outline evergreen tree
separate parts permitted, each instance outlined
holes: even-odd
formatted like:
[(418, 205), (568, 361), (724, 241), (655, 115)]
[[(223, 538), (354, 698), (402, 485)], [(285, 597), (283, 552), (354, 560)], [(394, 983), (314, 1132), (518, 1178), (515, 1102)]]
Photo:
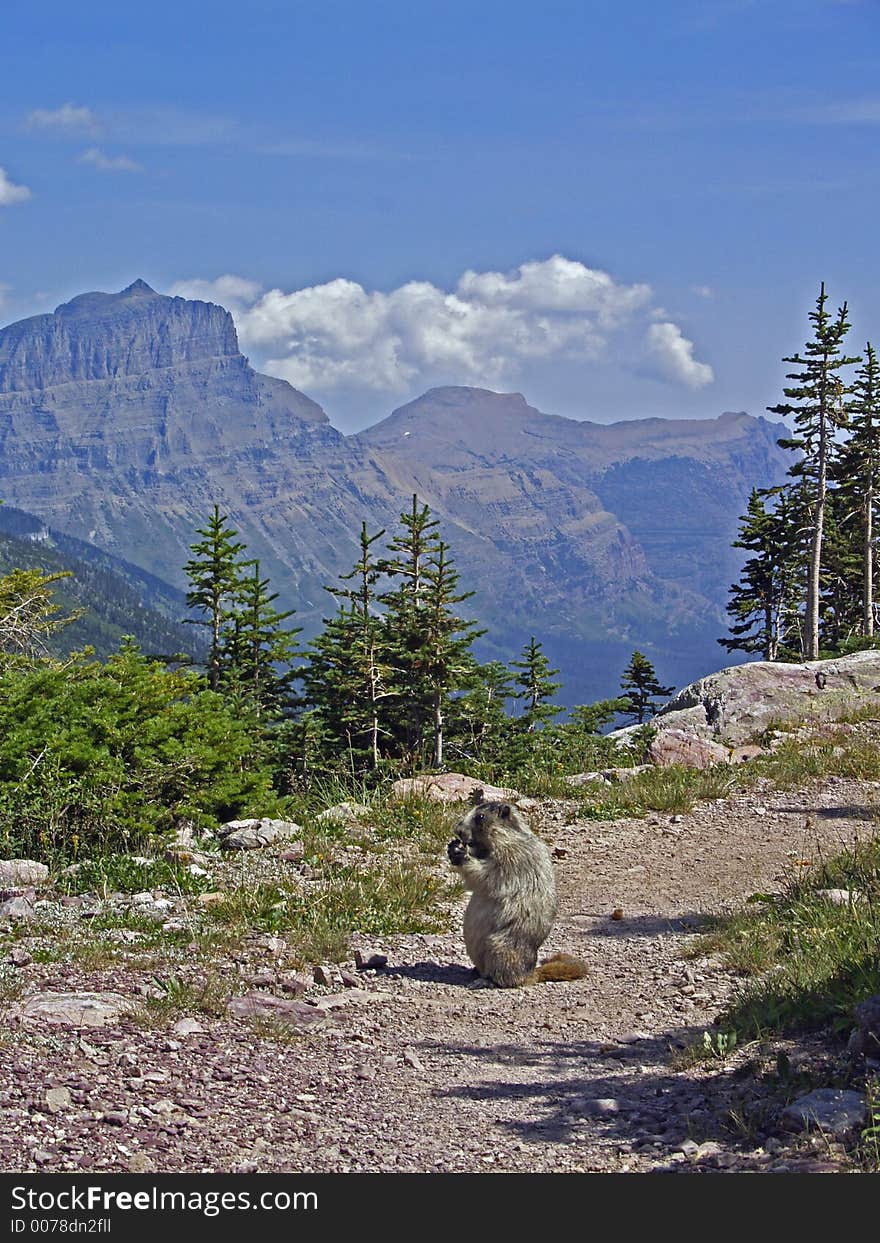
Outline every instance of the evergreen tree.
[(549, 661), (543, 652), (541, 643), (532, 636), (521, 652), (519, 661), (512, 661), (512, 668), (519, 671), (514, 684), (520, 688), (515, 697), (522, 700), (525, 704), (521, 720), (526, 732), (533, 733), (539, 725), (544, 726), (563, 710), (548, 702), (561, 687), (561, 683), (551, 681), (560, 670), (550, 668)]
[(387, 560), (374, 557), (373, 546), (385, 533), (384, 529), (370, 536), (364, 521), (360, 536), (361, 556), (352, 571), (340, 580), (353, 583), (350, 588), (330, 587), (329, 591), (344, 603), (324, 644), (323, 659), (331, 662), (324, 668), (330, 672), (337, 694), (342, 687), (351, 698), (337, 715), (337, 721), (343, 721), (349, 746), (368, 746), (371, 767), (378, 768), (380, 759), (380, 736), (386, 731), (381, 717), (388, 700), (394, 694), (393, 675), (386, 650), (384, 627), (377, 607), (376, 584), (387, 571)]
[(14, 569), (11, 573), (0, 577), (0, 652), (31, 658), (47, 655), (49, 639), (60, 630), (77, 620), (84, 610), (78, 610), (66, 616), (62, 615), (61, 606), (54, 601), (53, 585), (72, 576), (66, 571), (46, 575), (37, 569)]
[(244, 694), (256, 708), (258, 716), (277, 716), (290, 706), (292, 682), (298, 675), (291, 667), (297, 651), (297, 636), (302, 628), (284, 628), (283, 623), (294, 614), (294, 610), (279, 612), (274, 606), (278, 593), (269, 593), (270, 579), (260, 578), (260, 561), (254, 560), (250, 574), (239, 577), (227, 615), (228, 623), (221, 635), (221, 661), (224, 686)]
[(825, 531), (823, 542), (823, 561), (820, 579), (820, 652), (838, 652), (854, 636), (860, 632), (862, 619), (861, 566), (858, 512), (852, 509), (842, 488), (838, 487), (828, 491), (826, 502)]
[(647, 716), (654, 716), (659, 705), (655, 700), (667, 697), (673, 693), (674, 687), (664, 687), (659, 684), (653, 665), (641, 652), (635, 649), (621, 680), (620, 685), (628, 705), (624, 712), (625, 715), (634, 717), (638, 724), (643, 724)]
[(187, 622), (207, 627), (211, 633), (208, 657), (208, 678), (211, 689), (217, 691), (220, 687), (223, 669), (222, 632), (229, 617), (229, 610), (238, 588), (242, 569), (251, 563), (240, 559), (246, 545), (236, 540), (238, 532), (229, 525), (227, 516), (221, 514), (216, 504), (205, 528), (197, 528), (197, 534), (203, 536), (202, 540), (190, 546), (193, 556), (185, 565), (184, 570), (191, 585), (186, 598), (187, 605), (203, 614), (202, 618), (188, 618)]
[(857, 371), (850, 405), (850, 436), (843, 453), (842, 467), (839, 473), (839, 488), (848, 514), (857, 514), (861, 567), (861, 633), (870, 639), (875, 631), (874, 607), (875, 587), (874, 531), (880, 488), (880, 365), (872, 344), (867, 342), (861, 368)]
[(510, 718), (506, 709), (507, 701), (513, 697), (512, 674), (502, 662), (493, 661), (474, 667), (471, 686), (460, 697), (453, 699), (449, 707), (449, 727), (450, 747), (467, 759), (485, 762), (503, 762), (510, 739)]
[(798, 451), (802, 455), (788, 473), (799, 481), (799, 490), (809, 526), (810, 552), (807, 570), (805, 633), (805, 655), (808, 660), (817, 659), (819, 652), (819, 628), (822, 552), (829, 479), (837, 451), (834, 433), (845, 425), (847, 418), (845, 398), (850, 391), (839, 376), (840, 369), (860, 361), (857, 357), (845, 357), (840, 350), (849, 327), (845, 302), (834, 320), (826, 308), (827, 297), (823, 283), (813, 312), (809, 316), (814, 328), (814, 338), (805, 344), (805, 353), (783, 358), (798, 368), (785, 377), (796, 382), (783, 390), (788, 401), (768, 408), (771, 412), (793, 418), (797, 431), (795, 437), (779, 439), (780, 446)]
[(472, 643), (486, 631), (477, 629), (476, 623), (459, 618), (454, 607), (472, 597), (474, 592), (457, 592), (460, 576), (448, 558), (449, 546), (441, 540), (425, 571), (424, 606), (421, 612), (424, 635), (421, 657), (417, 663), (417, 676), (425, 691), (430, 705), (433, 755), (433, 766), (441, 768), (444, 761), (444, 725), (445, 715), (452, 693), (473, 684), (476, 667), (471, 651)]
[[(730, 637), (717, 640), (728, 651), (758, 652), (764, 660), (773, 661), (785, 657), (790, 650), (786, 645), (797, 617), (799, 552), (799, 527), (787, 489), (762, 491), (752, 489), (746, 513), (742, 518), (738, 539), (732, 544), (753, 554), (744, 564), (738, 583), (731, 586), (727, 612), (731, 615)], [(769, 511), (764, 499), (776, 494), (776, 505)]]
[(324, 620), (323, 631), (312, 640), (307, 651), (307, 662), (302, 672), (305, 700), (311, 710), (312, 725), (307, 741), (311, 742), (319, 736), (331, 745), (327, 748), (337, 756), (344, 750), (349, 770), (356, 770), (366, 756), (366, 734), (368, 729), (362, 697), (364, 687), (356, 653), (361, 633), (360, 622), (355, 609), (341, 603), (336, 614)]
[(437, 767), (443, 763), (444, 717), (452, 695), (469, 686), (475, 666), (469, 650), (478, 633), (472, 623), (458, 617), (454, 607), (474, 594), (457, 592), (459, 576), (449, 558), (449, 547), (439, 538), (438, 525), (427, 505), (420, 506), (417, 495), (413, 495), (411, 509), (400, 516), (402, 530), (388, 545), (391, 558), (383, 568), (398, 583), (379, 598), (386, 611), (384, 619), (385, 643), (397, 690), (391, 722), (401, 756), (412, 766), (430, 759)]

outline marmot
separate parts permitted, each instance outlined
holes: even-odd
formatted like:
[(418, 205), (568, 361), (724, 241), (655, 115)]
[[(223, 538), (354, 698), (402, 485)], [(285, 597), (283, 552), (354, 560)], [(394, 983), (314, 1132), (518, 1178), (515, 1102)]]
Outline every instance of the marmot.
[(549, 851), (514, 808), (506, 802), (479, 802), (459, 823), (447, 850), (450, 862), (472, 895), (464, 915), (464, 935), (468, 953), (480, 975), (500, 987), (507, 988), (547, 981), (580, 979), (588, 973), (585, 962), (560, 953), (536, 967), (538, 950), (549, 934), (557, 911), (555, 875)]

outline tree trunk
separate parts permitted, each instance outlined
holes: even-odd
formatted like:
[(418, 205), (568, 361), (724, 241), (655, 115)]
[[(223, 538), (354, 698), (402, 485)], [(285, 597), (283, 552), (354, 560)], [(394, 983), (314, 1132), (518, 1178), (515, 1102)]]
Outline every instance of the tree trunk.
[(873, 485), (869, 482), (865, 500), (865, 539), (864, 562), (863, 605), (863, 632), (866, 637), (874, 637), (873, 600)]
[(827, 416), (825, 410), (825, 397), (823, 392), (820, 420), (816, 507), (808, 575), (806, 655), (807, 660), (819, 659), (819, 612), (821, 563), (827, 483)]
[(443, 760), (443, 726), (442, 703), (439, 693), (435, 695), (434, 708), (434, 735), (435, 739), (434, 756), (434, 766), (437, 768), (442, 768)]

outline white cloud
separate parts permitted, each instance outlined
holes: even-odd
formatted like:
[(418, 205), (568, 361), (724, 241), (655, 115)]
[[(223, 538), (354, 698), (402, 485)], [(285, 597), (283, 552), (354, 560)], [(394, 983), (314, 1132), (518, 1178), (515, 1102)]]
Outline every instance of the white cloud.
[(684, 337), (678, 326), (671, 322), (653, 323), (647, 332), (647, 345), (649, 357), (661, 377), (670, 381), (682, 384), (692, 389), (702, 388), (714, 380), (714, 374), (710, 365), (697, 361), (694, 357), (694, 344)]
[[(633, 371), (644, 348), (637, 341), (650, 317), (652, 292), (647, 284), (620, 284), (606, 273), (556, 254), (548, 260), (525, 263), (510, 273), (466, 271), (450, 292), (425, 281), (411, 281), (389, 292), (370, 291), (346, 277), (287, 293), (277, 288), (265, 291), (255, 283), (229, 274), (214, 281), (184, 280), (173, 287), (172, 293), (218, 302), (232, 311), (244, 350), (259, 354), (263, 369), (309, 391), (327, 391), (338, 387), (402, 393), (419, 383), (470, 383), (497, 386), (512, 382), (524, 365), (543, 362), (588, 365), (606, 361)], [(684, 340), (673, 323), (652, 326), (677, 333), (688, 365), (668, 366), (669, 346), (659, 346), (658, 364), (664, 376), (691, 387), (710, 382), (712, 369), (692, 359), (693, 346)]]
[(77, 162), (83, 164), (90, 164), (100, 171), (105, 172), (143, 172), (142, 166), (126, 155), (109, 156), (97, 147), (93, 147), (86, 150), (78, 157)]
[(23, 185), (17, 185), (11, 181), (4, 169), (0, 166), (0, 207), (13, 205), (27, 200), (32, 196), (29, 188)]
[(701, 298), (710, 300), (714, 298), (715, 294), (713, 289), (711, 286), (703, 284), (691, 285), (691, 291), (697, 296)]
[(30, 112), (26, 119), (28, 125), (33, 128), (58, 130), (66, 132), (95, 132), (98, 128), (98, 121), (94, 112), (87, 107), (74, 105), (70, 101), (55, 109), (37, 109)]

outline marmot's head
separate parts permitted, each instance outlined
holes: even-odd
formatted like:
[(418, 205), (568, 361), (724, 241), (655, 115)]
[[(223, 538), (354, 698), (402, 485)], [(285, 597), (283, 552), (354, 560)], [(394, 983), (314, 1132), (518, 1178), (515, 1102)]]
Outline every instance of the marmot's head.
[(516, 811), (508, 802), (481, 802), (466, 814), (459, 822), (456, 828), (456, 838), (463, 843), (471, 857), (484, 860), (490, 855), (498, 832), (523, 832), (524, 828)]

